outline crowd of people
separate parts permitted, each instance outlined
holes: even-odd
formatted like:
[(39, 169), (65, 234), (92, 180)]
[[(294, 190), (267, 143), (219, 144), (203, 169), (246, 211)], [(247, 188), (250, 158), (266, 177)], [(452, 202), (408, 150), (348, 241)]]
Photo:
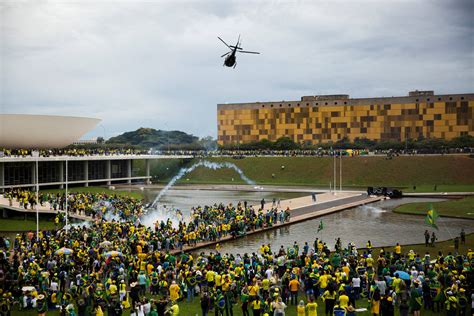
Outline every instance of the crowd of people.
[(154, 154), (159, 155), (205, 157), (257, 157), (268, 156), (291, 157), (303, 156), (308, 157), (329, 157), (342, 155), (349, 156), (364, 156), (368, 155), (377, 156), (385, 156), (391, 158), (402, 155), (454, 154), (467, 154), (472, 153), (474, 149), (469, 148), (433, 149), (382, 149), (377, 150), (359, 149), (334, 149), (329, 148), (280, 150), (272, 149), (240, 149), (188, 150), (184, 149), (180, 150), (148, 150), (133, 148), (109, 148), (105, 147), (91, 148), (71, 147), (73, 148), (47, 149), (12, 149), (0, 148), (0, 157), (32, 157), (33, 152), (37, 151), (40, 157), (71, 156), (76, 157), (93, 156), (132, 155), (149, 155)]
[(68, 156), (76, 157), (91, 156), (101, 156), (124, 155), (149, 155), (149, 150), (140, 149), (134, 148), (114, 148), (102, 147), (94, 148), (72, 147), (73, 148), (39, 149), (16, 149), (0, 148), (1, 156), (8, 157), (32, 157), (34, 152), (38, 153), (39, 157), (45, 157)]
[[(397, 308), (400, 315), (419, 314), (422, 309), (453, 315), (467, 315), (472, 291), (474, 252), (461, 253), (457, 251), (432, 257), (427, 253), (416, 253), (397, 244), (393, 249), (382, 249), (379, 254), (374, 252), (370, 241), (362, 252), (351, 243), (344, 247), (340, 238), (337, 242), (332, 250), (321, 240), (317, 239), (300, 245), (296, 241), (292, 246), (273, 249), (274, 245), (264, 244), (254, 252), (234, 255), (222, 253), (217, 249), (206, 253), (176, 252), (185, 245), (192, 245), (200, 241), (217, 240), (230, 234), (236, 235), (286, 219), (286, 211), (276, 209), (255, 211), (245, 203), (192, 208), (189, 220), (174, 225), (170, 220), (156, 222), (155, 227), (144, 227), (136, 217), (120, 216), (108, 220), (104, 217), (85, 225), (71, 227), (68, 231), (63, 230), (41, 231), (38, 236), (33, 232), (18, 234), (14, 240), (0, 237), (0, 311), (7, 316), (13, 310), (37, 309), (39, 315), (45, 315), (48, 310), (59, 309), (61, 315), (119, 315), (129, 308), (134, 315), (188, 315), (179, 312), (194, 305), (193, 314), (233, 315), (234, 311), (241, 310), (243, 315), (265, 315), (282, 316), (290, 309), (295, 309), (299, 316), (316, 316), (319, 303), (324, 306), (325, 315), (354, 315), (357, 308), (367, 308), (372, 315), (392, 316)], [(117, 204), (116, 208), (124, 215), (127, 204)], [(96, 197), (85, 195), (93, 201)]]
[(43, 208), (56, 211), (58, 216), (56, 221), (64, 219), (64, 212), (67, 206), (68, 214), (77, 214), (99, 220), (113, 217), (125, 220), (134, 220), (143, 214), (145, 207), (141, 199), (138, 199), (128, 196), (114, 194), (83, 192), (69, 192), (67, 200), (65, 192), (49, 193), (39, 192), (38, 197), (36, 196), (36, 192), (19, 188), (5, 191), (3, 195), (8, 201), (10, 206), (15, 206), (26, 209), (34, 210), (37, 204)]
[[(196, 207), (191, 208), (190, 212), (189, 221), (185, 221), (181, 210), (173, 210), (169, 215), (178, 215), (174, 224), (172, 219), (156, 221), (151, 236), (159, 241), (158, 249), (172, 250), (181, 249), (185, 246), (191, 246), (200, 242), (217, 241), (226, 236), (236, 237), (244, 235), (248, 232), (274, 226), (278, 223), (284, 223), (290, 220), (290, 209), (279, 209), (276, 205), (264, 211), (263, 205), (257, 210), (246, 202), (236, 204), (216, 204), (212, 206)], [(148, 210), (143, 201), (132, 197), (120, 195), (100, 193), (69, 192), (67, 201), (65, 193), (40, 193), (38, 197), (38, 204), (57, 212), (56, 224), (60, 225), (64, 220), (66, 205), (68, 209), (68, 214), (74, 213), (86, 216), (96, 221), (108, 221), (112, 220), (125, 221), (139, 225), (140, 219)], [(20, 189), (15, 189), (4, 192), (4, 197), (8, 199), (11, 207), (15, 203), (21, 208), (34, 210), (36, 203), (36, 192)]]

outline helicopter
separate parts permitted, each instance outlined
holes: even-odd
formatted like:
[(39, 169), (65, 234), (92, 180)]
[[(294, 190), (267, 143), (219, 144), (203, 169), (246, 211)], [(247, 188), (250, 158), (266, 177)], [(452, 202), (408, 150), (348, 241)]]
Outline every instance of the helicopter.
[(237, 52), (242, 53), (256, 54), (260, 54), (259, 52), (245, 51), (240, 47), (239, 46), (241, 43), (240, 39), (240, 35), (239, 35), (237, 43), (235, 46), (229, 45), (221, 38), (219, 36), (218, 39), (226, 45), (230, 50), (230, 51), (222, 55), (221, 58), (227, 56), (225, 59), (223, 66), (231, 67), (235, 68), (237, 64), (236, 61), (236, 54)]

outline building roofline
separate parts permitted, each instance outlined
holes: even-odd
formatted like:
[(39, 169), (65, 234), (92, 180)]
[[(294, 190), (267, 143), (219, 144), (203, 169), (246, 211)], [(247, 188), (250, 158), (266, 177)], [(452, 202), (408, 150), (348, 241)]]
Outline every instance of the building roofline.
[[(268, 101), (259, 101), (236, 103), (223, 103), (217, 104), (218, 108), (230, 106), (259, 105), (266, 104), (311, 103), (329, 101), (332, 103), (337, 102), (342, 102), (353, 103), (352, 105), (359, 104), (365, 102), (370, 103), (371, 100), (373, 104), (379, 103), (385, 101), (391, 101), (398, 100), (402, 103), (427, 102), (426, 100), (430, 98), (430, 101), (439, 101), (435, 98), (445, 98), (456, 97), (454, 98), (466, 97), (470, 100), (474, 100), (474, 93), (458, 93), (454, 94), (435, 94), (431, 95), (401, 96), (382, 97), (360, 98), (343, 98), (344, 95), (338, 95), (342, 98), (330, 98), (326, 99), (322, 98), (317, 100), (290, 100)], [(329, 95), (326, 97), (335, 96), (335, 95)], [(308, 97), (309, 96), (304, 96), (301, 98)], [(416, 99), (420, 99), (417, 102)], [(345, 105), (341, 103), (340, 105)], [(413, 102), (406, 102), (411, 101)], [(345, 104), (348, 105), (352, 104)]]

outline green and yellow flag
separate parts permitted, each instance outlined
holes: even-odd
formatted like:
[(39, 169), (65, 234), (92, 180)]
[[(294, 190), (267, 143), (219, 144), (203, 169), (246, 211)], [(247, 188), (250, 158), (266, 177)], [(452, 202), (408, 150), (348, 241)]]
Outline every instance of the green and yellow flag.
[(322, 220), (320, 220), (319, 226), (317, 232), (318, 233), (322, 230), (324, 229), (324, 225)]
[(425, 220), (425, 224), (426, 224), (437, 229), (438, 229), (436, 222), (438, 218), (439, 217), (437, 212), (435, 210), (431, 204), (430, 207), (430, 208), (427, 213)]

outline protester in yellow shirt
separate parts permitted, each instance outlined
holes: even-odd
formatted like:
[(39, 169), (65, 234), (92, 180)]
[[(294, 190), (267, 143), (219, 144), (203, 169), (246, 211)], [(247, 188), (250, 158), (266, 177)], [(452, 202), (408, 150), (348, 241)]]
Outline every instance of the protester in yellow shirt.
[(169, 293), (171, 301), (175, 301), (179, 299), (180, 295), (179, 294), (180, 288), (178, 284), (176, 284), (176, 281), (172, 281), (172, 283), (169, 288)]
[(346, 295), (345, 291), (341, 291), (339, 298), (339, 306), (343, 308), (347, 308), (349, 304), (349, 297)]
[(306, 314), (305, 305), (303, 300), (301, 300), (298, 305), (297, 308), (297, 316), (306, 316)]
[(317, 309), (318, 305), (315, 301), (314, 297), (312, 296), (311, 296), (308, 303), (307, 302), (306, 308), (307, 312), (307, 316), (317, 316)]
[(291, 298), (291, 304), (296, 305), (298, 297), (298, 291), (300, 284), (300, 283), (296, 277), (295, 277), (289, 282), (289, 286)]

